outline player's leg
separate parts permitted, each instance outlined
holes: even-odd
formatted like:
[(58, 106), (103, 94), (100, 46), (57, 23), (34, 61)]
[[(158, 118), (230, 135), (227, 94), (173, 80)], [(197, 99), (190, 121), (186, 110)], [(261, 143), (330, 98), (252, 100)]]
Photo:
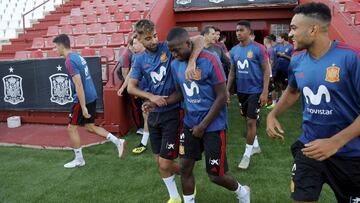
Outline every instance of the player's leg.
[(147, 122), (148, 118), (148, 114), (143, 112), (141, 112), (143, 116), (143, 120), (144, 125), (142, 137), (140, 144), (134, 148), (132, 152), (135, 154), (140, 154), (147, 150), (147, 145), (149, 137), (148, 123)]
[(195, 178), (193, 174), (193, 170), (195, 163), (195, 159), (180, 158), (181, 182), (183, 194), (184, 203), (194, 203), (195, 201)]
[(85, 127), (88, 132), (101, 136), (109, 140), (116, 145), (118, 152), (118, 156), (122, 158), (123, 158), (125, 150), (126, 142), (124, 139), (119, 139), (111, 133), (104, 129), (104, 128), (96, 126), (94, 123), (95, 123), (96, 109), (96, 101), (93, 102), (86, 105), (86, 106), (91, 117), (86, 119), (84, 119)]
[(290, 186), (291, 192), (291, 196), (294, 202), (314, 202), (318, 201), (325, 179), (323, 172), (325, 167), (324, 163), (304, 156), (301, 150), (304, 146), (299, 140), (293, 144), (291, 148), (294, 159), (294, 164), (292, 168), (291, 184)]
[(234, 192), (241, 203), (250, 203), (250, 189), (246, 186), (242, 186), (235, 178), (231, 176), (226, 174), (228, 170), (228, 167), (226, 155), (226, 139), (225, 130), (220, 131), (205, 133), (203, 137), (203, 142), (205, 154), (206, 166), (206, 170), (208, 174), (209, 179), (214, 183), (227, 189)]

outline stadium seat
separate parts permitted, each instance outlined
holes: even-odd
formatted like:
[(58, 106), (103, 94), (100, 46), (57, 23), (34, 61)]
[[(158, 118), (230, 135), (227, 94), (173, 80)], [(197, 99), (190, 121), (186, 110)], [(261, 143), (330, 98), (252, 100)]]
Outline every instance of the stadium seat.
[(94, 24), (92, 24), (88, 25), (88, 34), (95, 34), (102, 33), (102, 25), (98, 23)]
[(112, 0), (105, 0), (104, 3), (105, 6), (111, 6), (117, 3)]
[(121, 11), (125, 13), (129, 13), (129, 12), (133, 11), (132, 5), (124, 5), (121, 7)]
[(79, 24), (75, 26), (73, 30), (73, 34), (75, 35), (79, 35), (86, 34), (87, 32), (87, 28), (86, 24)]
[(98, 22), (98, 18), (96, 14), (90, 14), (89, 16), (88, 14), (84, 20), (84, 23), (89, 24), (97, 23)]
[[(99, 53), (101, 57), (103, 57), (107, 59), (107, 61), (111, 62), (115, 60), (115, 56), (114, 51), (112, 48), (101, 48), (100, 51), (100, 53)], [(106, 60), (105, 61), (103, 60), (101, 61), (105, 62)]]
[(120, 25), (119, 32), (131, 32), (132, 30), (132, 23), (130, 22), (120, 22)]
[(101, 23), (107, 23), (111, 22), (111, 15), (108, 13), (104, 13), (100, 15), (99, 20), (98, 22)]
[(64, 27), (63, 25), (59, 31), (59, 34), (64, 34), (71, 35), (73, 32), (72, 28), (74, 27), (71, 25), (64, 25)]
[(91, 5), (91, 2), (89, 1), (82, 1), (81, 4), (80, 8), (84, 8)]
[(90, 46), (95, 47), (103, 47), (107, 46), (108, 42), (108, 40), (107, 35), (102, 34), (98, 34), (94, 36), (94, 41), (92, 45)]
[(95, 7), (99, 7), (103, 6), (103, 1), (101, 0), (93, 0), (93, 4)]
[(34, 58), (32, 59), (37, 58), (43, 58), (43, 52), (41, 51), (32, 51), (30, 54), (30, 58)]
[(71, 19), (71, 24), (74, 25), (82, 24), (83, 22), (83, 16), (72, 16)]
[(57, 52), (53, 50), (49, 50), (47, 53), (47, 58), (60, 58), (61, 57)]
[(103, 33), (114, 33), (118, 32), (118, 24), (115, 22), (111, 22), (106, 24), (105, 25)]
[(352, 1), (348, 1), (350, 2), (345, 2), (345, 12), (354, 13), (358, 12), (360, 11), (360, 7), (359, 3)]
[(125, 14), (122, 12), (118, 12), (120, 13), (115, 13), (114, 16), (113, 21), (116, 22), (122, 22), (126, 20), (125, 18)]
[(135, 10), (136, 11), (142, 12), (146, 10), (148, 10), (145, 5), (144, 3), (138, 3), (140, 4), (136, 5)]
[(129, 20), (133, 22), (139, 21), (141, 19), (141, 15), (140, 11), (133, 11), (131, 12), (130, 12), (129, 16)]
[(96, 52), (95, 49), (87, 48), (83, 49), (82, 49), (80, 54), (82, 55), (80, 56), (87, 57), (92, 56), (96, 56)]
[(86, 6), (86, 7), (82, 9), (82, 13), (85, 15), (95, 14), (95, 11), (93, 6)]
[(56, 46), (55, 45), (53, 42), (54, 37), (53, 39), (53, 37), (49, 37), (44, 40), (45, 41), (44, 48), (45, 49), (52, 49)]
[(355, 19), (355, 23), (356, 25), (360, 25), (360, 12), (358, 12), (357, 14), (356, 12)]
[(29, 51), (16, 51), (15, 55), (15, 59), (28, 59), (29, 57)]
[(60, 23), (58, 24), (62, 25), (66, 25), (70, 24), (70, 16), (62, 16), (60, 20)]
[(112, 35), (109, 42), (108, 46), (111, 47), (117, 47), (121, 46), (125, 44), (124, 34), (122, 33), (114, 33), (116, 34), (112, 34)]
[(96, 7), (96, 12), (95, 13), (99, 15), (107, 13), (106, 12), (106, 7), (104, 6), (98, 6), (100, 7)]
[(83, 35), (76, 37), (75, 42), (75, 48), (81, 48), (90, 46), (90, 39), (88, 35)]
[(118, 5), (110, 5), (108, 8), (108, 13), (113, 14), (115, 14), (119, 12), (119, 8)]
[(42, 49), (44, 46), (44, 39), (41, 37), (36, 37), (38, 38), (34, 38), (33, 40), (31, 49)]

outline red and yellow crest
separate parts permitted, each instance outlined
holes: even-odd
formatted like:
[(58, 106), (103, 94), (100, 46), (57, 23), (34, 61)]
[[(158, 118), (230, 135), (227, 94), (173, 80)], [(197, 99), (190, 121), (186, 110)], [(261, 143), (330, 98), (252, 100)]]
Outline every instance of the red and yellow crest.
[(341, 81), (340, 80), (340, 68), (338, 67), (334, 64), (333, 65), (327, 68), (325, 81), (334, 83), (335, 82)]
[(164, 51), (160, 57), (161, 64), (162, 63), (163, 63), (167, 61), (168, 59), (168, 58), (165, 52)]
[(247, 52), (247, 58), (251, 59), (253, 56), (253, 52), (251, 50)]

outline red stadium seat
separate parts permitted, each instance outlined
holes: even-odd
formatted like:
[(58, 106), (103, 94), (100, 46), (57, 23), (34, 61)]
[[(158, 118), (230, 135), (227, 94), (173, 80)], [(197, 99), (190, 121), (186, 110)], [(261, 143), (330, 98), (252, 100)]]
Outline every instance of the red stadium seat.
[(105, 13), (101, 14), (98, 22), (101, 23), (107, 23), (111, 22), (111, 15), (108, 13)]
[(130, 22), (120, 22), (120, 25), (119, 32), (131, 32), (132, 30), (132, 23)]
[(110, 5), (108, 8), (108, 13), (113, 14), (115, 14), (119, 12), (119, 8), (118, 5)]
[(350, 2), (345, 2), (345, 12), (354, 13), (358, 12), (360, 11), (360, 7), (359, 3), (352, 1), (348, 1)]
[(28, 59), (29, 57), (29, 51), (16, 51), (15, 55), (15, 59)]
[(123, 12), (128, 13), (132, 11), (133, 11), (132, 5), (123, 5), (121, 8), (122, 13)]
[(88, 47), (90, 44), (90, 39), (88, 35), (80, 35), (82, 36), (78, 36), (75, 40), (75, 47), (77, 48)]
[(53, 42), (54, 37), (49, 37), (45, 39), (44, 38), (45, 45), (44, 43), (44, 48), (42, 49), (48, 49), (46, 50), (51, 49), (55, 48), (55, 44)]
[(62, 27), (61, 28), (59, 32), (59, 34), (65, 34), (70, 35), (74, 32), (72, 30), (73, 26), (71, 25), (65, 25)]
[(93, 6), (91, 5), (89, 6), (87, 6), (83, 8), (82, 13), (85, 15), (95, 14), (95, 11)]
[(41, 51), (32, 51), (30, 55), (30, 58), (43, 58), (43, 52)]
[(89, 15), (87, 15), (85, 20), (84, 18), (84, 23), (89, 24), (97, 23), (98, 19), (97, 15), (95, 14), (91, 14)]
[(103, 14), (106, 13), (106, 7), (102, 5), (103, 6), (96, 7), (96, 12), (95, 13), (99, 15), (99, 14)]
[(99, 7), (103, 6), (103, 1), (101, 0), (93, 0), (93, 3), (95, 7)]
[(100, 51), (100, 56), (106, 58), (107, 60), (107, 61), (111, 62), (115, 60), (115, 56), (114, 51), (112, 48), (101, 48)]
[(41, 37), (36, 37), (38, 38), (34, 38), (33, 40), (31, 49), (42, 49), (44, 46), (44, 39)]
[(137, 6), (136, 4), (135, 11), (138, 11), (142, 12), (146, 10), (148, 10), (145, 5), (145, 3), (139, 3)]
[(48, 27), (47, 36), (57, 36), (59, 34), (59, 30), (58, 26), (50, 26)]
[(111, 6), (115, 4), (116, 3), (112, 0), (105, 0), (103, 4), (106, 6)]
[(360, 25), (360, 12), (359, 12), (357, 13), (356, 14), (355, 19), (355, 23), (356, 25)]
[(94, 39), (94, 43), (90, 46), (95, 47), (103, 47), (107, 46), (108, 42), (108, 40), (107, 35), (102, 34), (99, 34), (95, 35)]
[(62, 25), (66, 25), (70, 24), (70, 16), (62, 16), (60, 20), (60, 23), (58, 24)]
[(118, 13), (116, 13), (115, 12), (114, 17), (113, 21), (116, 22), (122, 22), (126, 20), (125, 18), (125, 14), (122, 12)]
[(140, 11), (133, 11), (131, 12), (130, 12), (129, 16), (129, 20), (133, 22), (139, 21), (141, 19), (141, 15)]
[(118, 47), (124, 45), (125, 45), (125, 43), (124, 34), (122, 33), (114, 33), (116, 34), (112, 34), (112, 35), (109, 42), (108, 46), (111, 47)]
[(96, 24), (92, 24), (88, 25), (88, 34), (95, 34), (102, 33), (102, 28), (101, 24), (97, 23)]
[(127, 38), (127, 44), (133, 36), (135, 34), (133, 32), (129, 32)]
[(73, 25), (82, 24), (83, 22), (83, 16), (72, 16), (71, 19), (71, 24)]
[(53, 50), (49, 50), (47, 53), (47, 58), (60, 58), (61, 57), (57, 52)]
[(84, 1), (82, 2), (81, 3), (81, 8), (84, 8), (91, 5), (91, 2), (89, 1)]
[(92, 56), (96, 56), (96, 53), (95, 49), (85, 48), (87, 49), (82, 49), (81, 52), (81, 56), (86, 57)]
[(79, 24), (75, 26), (73, 30), (73, 34), (75, 35), (79, 35), (86, 34), (87, 32), (87, 28), (86, 24)]
[(73, 36), (69, 36), (70, 40), (70, 46), (73, 47), (75, 46), (75, 40)]
[(104, 33), (114, 33), (118, 32), (118, 24), (116, 22), (113, 22), (105, 24), (104, 31)]

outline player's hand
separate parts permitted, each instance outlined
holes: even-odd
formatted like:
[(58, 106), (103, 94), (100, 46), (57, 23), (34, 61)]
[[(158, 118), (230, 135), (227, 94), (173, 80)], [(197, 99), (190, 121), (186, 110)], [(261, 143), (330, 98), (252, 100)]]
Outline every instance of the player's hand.
[(263, 91), (261, 95), (260, 96), (259, 100), (260, 106), (263, 106), (267, 104), (268, 96), (268, 91)]
[(85, 107), (83, 108), (82, 109), (82, 113), (84, 117), (88, 119), (89, 118), (92, 116), (88, 113), (88, 109)]
[(276, 118), (275, 116), (274, 116), (270, 113), (267, 117), (267, 126), (266, 131), (269, 137), (271, 137), (273, 139), (279, 139), (284, 140), (284, 132), (280, 124)]
[(122, 95), (125, 89), (125, 86), (124, 89), (122, 85), (121, 87), (117, 92), (118, 97), (119, 96), (124, 96)]
[(167, 103), (166, 98), (169, 96), (163, 96), (153, 95), (151, 96), (150, 96), (149, 100), (157, 105), (157, 106), (162, 107), (167, 105)]
[(147, 114), (148, 113), (154, 109), (156, 108), (156, 104), (152, 102), (148, 101), (147, 101), (143, 103), (142, 107), (142, 111)]
[(303, 154), (308, 157), (319, 161), (322, 161), (330, 157), (336, 153), (341, 147), (339, 143), (340, 142), (338, 142), (331, 138), (327, 138), (323, 139), (318, 139), (311, 142), (307, 144), (305, 144), (305, 146), (302, 150)]
[(194, 136), (194, 137), (198, 138), (202, 138), (205, 131), (205, 127), (202, 125), (200, 124), (196, 126), (191, 129), (192, 133)]
[(196, 67), (196, 63), (194, 62), (190, 62), (189, 60), (189, 62), (186, 69), (185, 74), (186, 80), (193, 80), (195, 75)]

